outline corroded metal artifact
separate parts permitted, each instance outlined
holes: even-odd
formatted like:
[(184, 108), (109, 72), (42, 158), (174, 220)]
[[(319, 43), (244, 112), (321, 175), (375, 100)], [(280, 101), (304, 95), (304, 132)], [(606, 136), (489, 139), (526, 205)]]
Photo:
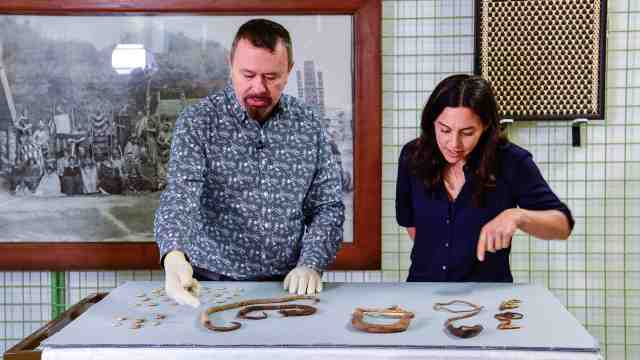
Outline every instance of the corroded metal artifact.
[(316, 296), (301, 295), (290, 296), (279, 298), (275, 298), (255, 299), (226, 304), (218, 306), (213, 306), (206, 309), (200, 316), (200, 323), (206, 328), (213, 331), (219, 331), (223, 332), (236, 330), (242, 326), (239, 322), (231, 322), (230, 325), (224, 326), (217, 326), (213, 324), (209, 318), (211, 314), (227, 310), (245, 307), (245, 306), (258, 305), (263, 305), (288, 302), (302, 300), (312, 300), (314, 303), (320, 301)]
[(501, 323), (498, 324), (497, 329), (504, 330), (520, 329), (522, 326), (514, 325), (512, 324), (512, 320), (520, 320), (525, 316), (521, 313), (515, 312), (502, 312), (493, 316)]
[[(464, 300), (453, 300), (445, 303), (435, 303), (433, 307), (435, 311), (446, 311), (452, 313), (463, 313), (463, 315), (458, 316), (447, 319), (444, 324), (445, 328), (454, 336), (462, 338), (470, 338), (479, 334), (483, 329), (483, 325), (477, 324), (472, 326), (464, 325), (456, 327), (452, 324), (456, 321), (474, 316), (480, 312), (483, 308), (483, 307)], [(455, 310), (448, 307), (455, 304), (461, 304), (469, 306), (469, 309)]]
[(517, 299), (509, 299), (504, 301), (500, 304), (499, 309), (501, 311), (516, 309), (520, 306), (521, 302), (521, 300)]
[[(317, 310), (314, 306), (299, 304), (286, 304), (284, 305), (254, 305), (245, 307), (238, 311), (236, 317), (238, 318), (256, 320), (266, 319), (267, 315), (264, 311), (267, 310), (276, 310), (285, 317), (298, 316), (306, 316), (314, 314)], [(263, 311), (260, 316), (247, 315), (255, 311)]]
[[(403, 309), (395, 305), (388, 308), (379, 309), (365, 308), (356, 308), (352, 315), (352, 325), (359, 330), (371, 333), (392, 333), (403, 332), (409, 327), (411, 320), (414, 316), (414, 313)], [(374, 317), (393, 318), (398, 318), (398, 321), (390, 324), (377, 324), (369, 323), (364, 320), (365, 315)]]

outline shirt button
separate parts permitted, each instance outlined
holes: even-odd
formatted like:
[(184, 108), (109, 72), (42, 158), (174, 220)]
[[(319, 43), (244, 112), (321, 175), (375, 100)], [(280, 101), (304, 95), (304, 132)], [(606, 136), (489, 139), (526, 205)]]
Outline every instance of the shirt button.
[(442, 268), (442, 270), (446, 270), (447, 269), (446, 265), (443, 265)]

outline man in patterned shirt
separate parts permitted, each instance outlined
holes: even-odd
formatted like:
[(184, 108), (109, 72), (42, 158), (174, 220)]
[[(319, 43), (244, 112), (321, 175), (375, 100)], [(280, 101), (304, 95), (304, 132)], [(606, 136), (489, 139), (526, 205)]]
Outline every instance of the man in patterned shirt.
[(312, 294), (322, 290), (321, 274), (334, 259), (343, 236), (344, 208), (342, 201), (340, 163), (332, 153), (327, 130), (316, 115), (298, 99), (282, 94), (293, 65), (291, 40), (286, 28), (269, 20), (254, 19), (239, 27), (230, 52), (231, 84), (183, 111), (178, 119), (173, 137), (166, 189), (162, 194), (155, 220), (155, 235), (165, 270), (167, 294), (181, 303), (198, 307), (199, 301), (186, 290), (197, 288), (197, 280), (284, 280), (284, 288), (291, 293)]

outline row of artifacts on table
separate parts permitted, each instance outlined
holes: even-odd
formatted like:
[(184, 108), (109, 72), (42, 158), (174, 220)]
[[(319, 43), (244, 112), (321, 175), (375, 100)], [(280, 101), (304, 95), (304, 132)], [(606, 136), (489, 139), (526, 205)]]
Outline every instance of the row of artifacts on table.
[[(301, 316), (309, 316), (316, 313), (317, 309), (314, 305), (298, 303), (302, 301), (308, 301), (314, 304), (321, 300), (316, 296), (310, 295), (297, 295), (273, 298), (252, 299), (230, 302), (233, 298), (241, 295), (243, 290), (239, 288), (232, 293), (214, 292), (211, 300), (221, 305), (210, 306), (199, 315), (199, 322), (204, 328), (218, 332), (225, 332), (237, 330), (243, 325), (239, 322), (233, 321), (226, 325), (215, 325), (210, 318), (212, 314), (234, 309), (239, 309), (236, 315), (236, 319), (253, 320), (259, 320), (268, 318), (267, 311), (276, 311), (284, 317)], [(362, 308), (358, 307), (352, 312), (351, 323), (354, 328), (361, 331), (371, 333), (396, 333), (405, 331), (410, 327), (411, 321), (415, 316), (414, 312), (404, 309), (396, 305), (385, 308)], [(456, 326), (454, 322), (473, 317), (482, 311), (485, 307), (465, 300), (454, 299), (448, 302), (438, 302), (433, 305), (433, 310), (447, 312), (455, 315), (449, 318), (444, 322), (444, 326), (448, 333), (459, 338), (473, 338), (482, 332), (484, 328), (481, 324)], [(513, 321), (523, 320), (524, 316), (521, 312), (511, 311), (519, 308), (522, 300), (516, 299), (507, 299), (498, 305), (499, 312), (493, 316), (499, 323), (496, 329), (503, 330), (515, 330), (523, 328), (520, 324)], [(158, 326), (167, 318), (167, 314), (155, 313), (150, 322), (145, 318), (139, 318), (131, 319), (125, 316), (117, 316), (114, 326), (122, 326), (126, 320), (131, 320), (130, 329), (139, 329), (147, 325)], [(169, 305), (177, 306), (178, 304), (167, 296), (163, 288), (157, 288), (152, 291), (150, 296), (142, 292), (136, 296), (141, 299), (134, 305), (153, 307), (158, 305), (154, 298), (169, 302)], [(367, 322), (367, 317), (393, 319), (391, 323)], [(201, 289), (191, 289), (194, 295), (199, 293)], [(211, 292), (210, 288), (204, 288), (203, 292)]]

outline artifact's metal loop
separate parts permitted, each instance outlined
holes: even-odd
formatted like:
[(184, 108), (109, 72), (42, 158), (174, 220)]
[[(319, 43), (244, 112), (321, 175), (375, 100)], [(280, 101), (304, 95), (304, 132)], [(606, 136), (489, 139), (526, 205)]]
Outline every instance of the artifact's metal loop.
[(494, 315), (495, 318), (501, 322), (497, 325), (497, 329), (503, 330), (520, 329), (522, 326), (513, 325), (511, 320), (519, 320), (525, 317), (522, 313), (507, 311), (509, 312), (505, 312), (499, 313)]
[[(393, 333), (405, 331), (409, 327), (411, 320), (414, 316), (414, 313), (403, 309), (396, 305), (382, 309), (360, 308), (356, 308), (352, 315), (352, 325), (359, 330), (371, 333)], [(391, 324), (375, 324), (369, 323), (364, 320), (365, 315), (375, 317), (398, 318), (399, 320)]]
[[(200, 316), (200, 323), (206, 328), (213, 331), (232, 331), (241, 327), (241, 324), (237, 322), (232, 322), (227, 326), (216, 326), (209, 320), (209, 315), (218, 312), (253, 305), (261, 305), (279, 303), (303, 300), (310, 300), (316, 303), (320, 300), (314, 296), (302, 295), (297, 296), (291, 296), (280, 298), (275, 298), (257, 299), (249, 300), (212, 307), (207, 308)], [(266, 313), (262, 315), (266, 317)]]
[(202, 325), (208, 329), (213, 331), (224, 332), (232, 331), (237, 329), (241, 327), (241, 324), (237, 322), (230, 322), (231, 325), (223, 326), (219, 326), (213, 325), (213, 323), (208, 319), (204, 321), (203, 320)]
[(508, 330), (519, 329), (522, 327), (520, 326), (514, 325), (510, 322), (512, 321), (502, 321), (497, 327), (497, 329), (504, 330)]
[[(479, 311), (483, 309), (483, 306), (479, 306), (470, 302), (463, 300), (452, 300), (452, 301), (441, 303), (434, 303), (433, 309), (437, 311), (446, 311), (452, 313), (466, 313), (472, 311)], [(465, 309), (457, 310), (451, 309), (447, 307), (455, 304), (461, 304), (466, 305), (470, 307), (470, 309)]]
[(500, 304), (499, 309), (501, 311), (507, 310), (516, 309), (521, 305), (521, 300), (517, 299), (509, 299), (504, 301)]
[(493, 316), (498, 320), (501, 321), (505, 321), (518, 320), (523, 318), (524, 316), (523, 314), (516, 312), (502, 312), (504, 313), (499, 313)]
[(457, 337), (464, 338), (470, 338), (475, 336), (479, 334), (483, 329), (482, 325), (478, 324), (471, 326), (464, 325), (457, 327), (452, 325), (453, 320), (450, 319), (445, 322), (445, 326), (449, 332), (453, 335)]
[[(454, 321), (460, 320), (474, 316), (480, 312), (483, 308), (483, 307), (464, 300), (451, 300), (453, 301), (442, 303), (435, 303), (433, 307), (435, 311), (446, 311), (452, 313), (465, 313), (462, 315), (450, 318), (445, 321), (444, 326), (452, 335), (462, 338), (470, 338), (479, 334), (483, 329), (483, 325), (477, 324), (472, 326), (464, 325), (457, 327), (453, 326)], [(448, 307), (455, 304), (461, 304), (469, 306), (469, 309), (455, 310)]]
[(263, 310), (279, 310), (279, 313), (286, 317), (293, 316), (306, 316), (314, 314), (316, 312), (316, 308), (312, 306), (308, 305), (296, 304), (289, 304), (287, 305), (260, 305), (248, 306), (238, 311), (237, 316), (235, 316), (239, 318), (246, 319), (258, 320), (267, 318), (267, 314), (263, 311), (261, 316), (255, 316), (249, 315), (251, 312)]

